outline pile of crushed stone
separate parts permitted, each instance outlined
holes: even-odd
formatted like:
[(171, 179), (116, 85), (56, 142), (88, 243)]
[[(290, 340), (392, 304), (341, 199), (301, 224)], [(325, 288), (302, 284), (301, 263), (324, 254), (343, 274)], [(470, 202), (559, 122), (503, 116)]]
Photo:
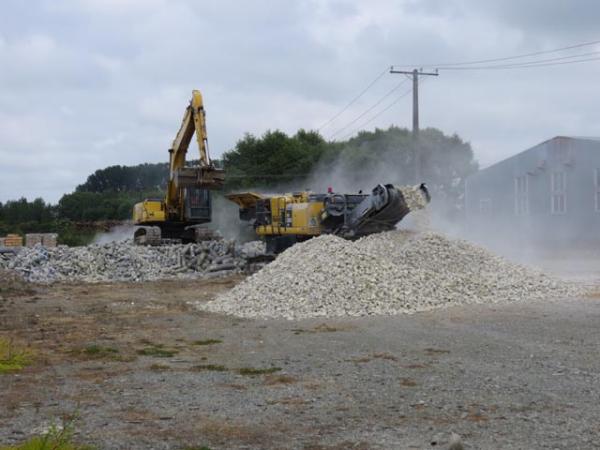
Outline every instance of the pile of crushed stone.
[(16, 273), (28, 282), (49, 283), (60, 281), (100, 282), (115, 281), (148, 281), (173, 278), (189, 278), (223, 276), (235, 273), (256, 271), (263, 266), (252, 261), (265, 252), (264, 244), (257, 241), (239, 245), (232, 241), (221, 240), (181, 245), (168, 245), (152, 247), (134, 245), (132, 241), (111, 242), (106, 244), (77, 247), (60, 246), (55, 248), (46, 248), (39, 245), (32, 248), (22, 248), (15, 254), (0, 254), (0, 268), (9, 269)]
[(550, 277), (544, 274), (508, 261), (478, 246), (431, 232), (417, 234), (412, 232), (396, 230), (368, 236), (353, 242), (330, 235), (324, 235), (296, 245), (285, 251), (273, 262), (212, 302), (196, 305), (202, 309), (244, 317), (284, 318), (291, 319), (319, 317), (386, 315), (409, 313), (466, 304), (510, 302), (582, 295), (582, 288)]

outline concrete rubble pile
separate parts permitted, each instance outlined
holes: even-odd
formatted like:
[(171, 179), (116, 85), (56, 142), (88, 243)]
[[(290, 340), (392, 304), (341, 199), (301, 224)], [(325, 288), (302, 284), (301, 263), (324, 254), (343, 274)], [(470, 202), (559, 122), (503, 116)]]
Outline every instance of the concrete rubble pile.
[(66, 247), (46, 248), (38, 244), (32, 248), (23, 248), (15, 253), (0, 254), (0, 268), (11, 269), (22, 275), (26, 281), (41, 283), (50, 283), (58, 281), (104, 282), (109, 281), (142, 281), (175, 278), (211, 277), (258, 270), (262, 265), (251, 260), (264, 254), (265, 250), (263, 243), (257, 241), (239, 245), (232, 241), (221, 240), (181, 245), (170, 245), (151, 247), (133, 245), (131, 241), (113, 242), (101, 245), (93, 245), (82, 247)]
[(283, 253), (273, 262), (212, 302), (196, 305), (203, 309), (245, 317), (280, 317), (290, 319), (317, 317), (388, 315), (410, 313), (455, 305), (506, 302), (576, 296), (582, 293), (581, 288), (552, 278), (541, 273), (509, 262), (481, 248), (464, 241), (451, 239), (432, 232), (417, 233), (399, 230), (371, 235), (354, 242), (327, 235), (296, 245)]

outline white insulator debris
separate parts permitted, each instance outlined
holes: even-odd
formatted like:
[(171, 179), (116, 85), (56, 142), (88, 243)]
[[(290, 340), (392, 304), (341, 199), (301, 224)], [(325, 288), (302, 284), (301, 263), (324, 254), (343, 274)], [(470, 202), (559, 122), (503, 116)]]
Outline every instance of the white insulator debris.
[(46, 248), (38, 244), (32, 248), (21, 248), (18, 252), (0, 254), (0, 268), (11, 269), (18, 273), (27, 281), (41, 283), (51, 283), (61, 281), (94, 282), (119, 281), (147, 281), (171, 278), (213, 277), (258, 270), (265, 263), (255, 263), (253, 259), (265, 254), (265, 247), (262, 242), (256, 241), (238, 245), (233, 241), (218, 240), (191, 244), (155, 246), (138, 246), (129, 241), (114, 242), (78, 247), (59, 246), (54, 248)]

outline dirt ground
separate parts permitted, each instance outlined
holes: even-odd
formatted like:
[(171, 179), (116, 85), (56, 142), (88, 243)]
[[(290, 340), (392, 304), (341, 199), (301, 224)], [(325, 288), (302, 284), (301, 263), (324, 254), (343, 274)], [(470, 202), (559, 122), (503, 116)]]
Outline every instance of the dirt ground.
[(567, 449), (600, 448), (600, 297), (522, 304), (470, 306), (405, 316), (336, 320), (268, 321), (241, 319), (197, 311), (189, 301), (207, 301), (240, 281), (240, 277), (209, 281), (171, 281), (137, 284), (60, 285), (5, 296), (0, 302), (0, 337), (35, 351), (35, 362), (20, 373), (0, 374), (0, 444), (16, 443), (65, 418), (73, 423), (76, 440), (105, 449), (190, 448), (233, 449), (413, 449), (446, 448), (451, 431), (460, 434), (467, 449)]

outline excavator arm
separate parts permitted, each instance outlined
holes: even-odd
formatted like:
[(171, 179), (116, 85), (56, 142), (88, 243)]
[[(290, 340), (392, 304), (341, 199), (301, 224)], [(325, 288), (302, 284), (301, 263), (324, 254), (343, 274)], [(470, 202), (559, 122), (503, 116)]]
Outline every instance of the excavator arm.
[[(181, 125), (169, 150), (169, 177), (166, 194), (164, 200), (148, 199), (134, 205), (133, 220), (138, 227), (134, 234), (134, 241), (139, 244), (158, 245), (164, 242), (189, 242), (210, 239), (212, 235), (207, 229), (198, 226), (211, 221), (212, 209), (210, 190), (222, 188), (224, 181), (224, 170), (215, 167), (210, 160), (208, 149), (204, 106), (201, 92), (194, 90), (189, 104), (186, 109)], [(199, 151), (199, 165), (186, 167), (186, 154), (195, 132)]]
[[(169, 150), (170, 156), (170, 172), (165, 203), (171, 215), (181, 215), (183, 208), (183, 188), (190, 187), (208, 189), (218, 189), (222, 187), (224, 182), (224, 171), (215, 167), (210, 160), (208, 149), (204, 104), (200, 91), (194, 89), (190, 103), (186, 109), (180, 128)], [(200, 155), (198, 167), (185, 167), (186, 154), (195, 132)]]

